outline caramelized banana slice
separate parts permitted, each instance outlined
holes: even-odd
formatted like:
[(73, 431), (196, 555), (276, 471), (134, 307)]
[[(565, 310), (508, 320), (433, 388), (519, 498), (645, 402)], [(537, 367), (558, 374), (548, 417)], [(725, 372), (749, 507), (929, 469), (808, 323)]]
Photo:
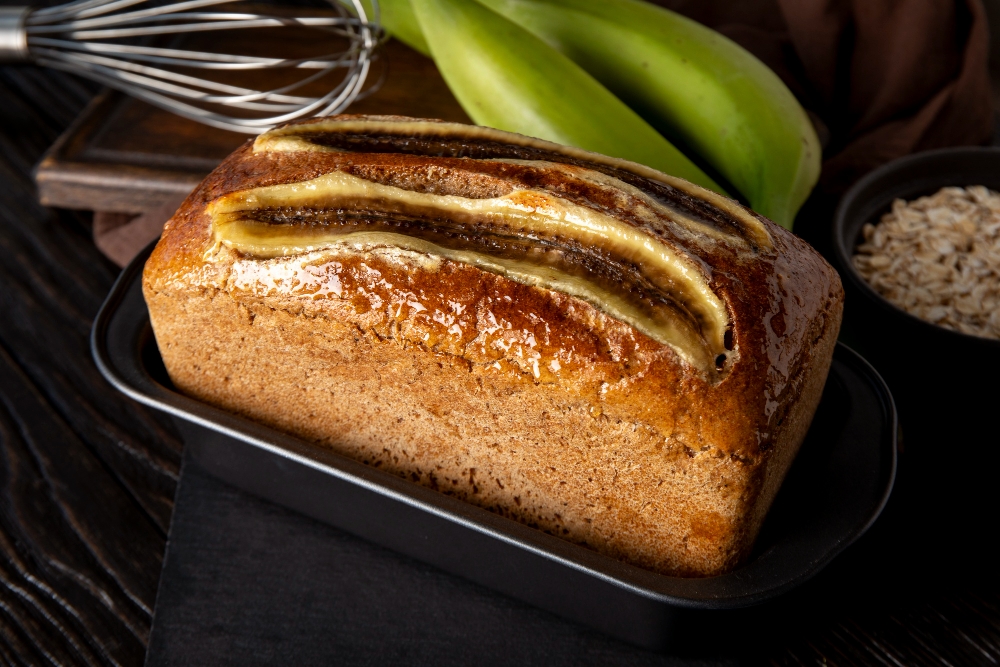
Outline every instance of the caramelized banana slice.
[[(370, 116), (363, 118), (321, 119), (289, 125), (266, 132), (256, 139), (253, 149), (255, 153), (298, 151), (334, 151), (368, 153), (399, 153), (443, 157), (464, 157), (479, 160), (495, 159), (538, 160), (578, 166), (613, 177), (638, 189), (669, 206), (695, 212), (698, 218), (729, 232), (731, 237), (744, 239), (754, 247), (764, 250), (772, 249), (772, 240), (763, 222), (737, 203), (714, 192), (640, 164), (501, 130), (453, 123), (384, 116)], [(683, 216), (694, 232), (705, 232), (703, 225), (691, 216)]]
[(295, 255), (339, 244), (396, 246), (470, 264), (520, 282), (560, 291), (586, 300), (609, 315), (627, 323), (658, 342), (671, 346), (682, 358), (712, 376), (726, 360), (725, 334), (730, 322), (725, 305), (712, 290), (702, 269), (686, 256), (642, 230), (615, 217), (544, 190), (515, 189), (502, 196), (478, 199), (413, 191), (370, 181), (338, 170), (311, 180), (230, 193), (213, 201), (208, 208), (217, 241), (241, 253), (260, 258)]

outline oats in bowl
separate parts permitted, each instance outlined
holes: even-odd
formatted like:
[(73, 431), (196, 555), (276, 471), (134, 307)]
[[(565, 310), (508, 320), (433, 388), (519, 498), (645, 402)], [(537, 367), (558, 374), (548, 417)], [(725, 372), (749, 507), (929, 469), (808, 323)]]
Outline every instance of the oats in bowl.
[(878, 224), (865, 224), (862, 231), (864, 240), (855, 250), (853, 265), (871, 286), (886, 299), (909, 313), (929, 322), (967, 334), (1000, 340), (1000, 194), (980, 185), (964, 188), (947, 186), (934, 194), (909, 202), (897, 198)]

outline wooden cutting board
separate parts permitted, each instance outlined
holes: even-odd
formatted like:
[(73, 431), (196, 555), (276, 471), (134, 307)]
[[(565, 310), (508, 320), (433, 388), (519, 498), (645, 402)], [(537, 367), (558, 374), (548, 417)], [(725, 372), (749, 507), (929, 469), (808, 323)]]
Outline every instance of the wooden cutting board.
[[(111, 90), (99, 94), (66, 133), (61, 136), (36, 167), (35, 177), (41, 202), (48, 206), (136, 215), (179, 203), (218, 163), (250, 136), (214, 129), (186, 119)], [(393, 114), (466, 122), (471, 122), (447, 87), (432, 61), (393, 39), (382, 46), (379, 60), (374, 66), (369, 81), (379, 80), (384, 67), (384, 79), (376, 92), (354, 103), (346, 113)]]

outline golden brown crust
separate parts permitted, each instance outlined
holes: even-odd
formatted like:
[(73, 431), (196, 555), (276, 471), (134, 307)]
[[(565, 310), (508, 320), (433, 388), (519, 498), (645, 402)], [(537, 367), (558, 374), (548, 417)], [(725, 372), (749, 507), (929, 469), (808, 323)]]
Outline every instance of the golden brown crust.
[[(144, 289), (157, 339), (171, 378), (183, 391), (624, 560), (667, 574), (702, 576), (727, 571), (745, 557), (818, 404), (839, 327), (843, 295), (838, 276), (805, 242), (766, 221), (772, 249), (706, 240), (668, 231), (660, 236), (696, 259), (731, 315), (735, 360), (722, 377), (710, 378), (680, 360), (677, 353), (579, 299), (446, 260), (385, 248), (328, 248), (302, 256), (257, 260), (214, 245), (206, 204), (229, 192), (314, 178), (334, 170), (388, 171), (396, 176), (429, 159), (446, 166), (452, 159), (381, 153), (253, 152), (248, 142), (207, 178), (173, 217), (145, 269)], [(493, 172), (482, 187), (498, 192), (510, 184)]]

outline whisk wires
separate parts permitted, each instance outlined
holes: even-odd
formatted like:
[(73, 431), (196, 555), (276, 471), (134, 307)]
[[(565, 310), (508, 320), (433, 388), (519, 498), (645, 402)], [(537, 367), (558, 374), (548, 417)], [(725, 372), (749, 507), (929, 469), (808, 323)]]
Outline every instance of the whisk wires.
[[(232, 0), (195, 0), (155, 5), (147, 0), (78, 0), (72, 3), (29, 12), (23, 24), (29, 53), (35, 63), (81, 75), (178, 114), (220, 129), (255, 134), (280, 123), (304, 117), (339, 113), (360, 96), (382, 33), (378, 25), (378, 0), (371, 0), (373, 15), (369, 16), (360, 0), (349, 0), (350, 8), (332, 0), (333, 14), (325, 16), (286, 16), (253, 12), (197, 11), (217, 5), (232, 4)], [(331, 53), (303, 58), (284, 58), (190, 50), (150, 45), (148, 39), (210, 31), (294, 28), (321, 32), (322, 41), (341, 47)], [(196, 76), (197, 71), (234, 71), (278, 69), (301, 73), (291, 82), (269, 90), (256, 90)], [(301, 89), (338, 71), (344, 71), (337, 84), (321, 97), (302, 96)]]

